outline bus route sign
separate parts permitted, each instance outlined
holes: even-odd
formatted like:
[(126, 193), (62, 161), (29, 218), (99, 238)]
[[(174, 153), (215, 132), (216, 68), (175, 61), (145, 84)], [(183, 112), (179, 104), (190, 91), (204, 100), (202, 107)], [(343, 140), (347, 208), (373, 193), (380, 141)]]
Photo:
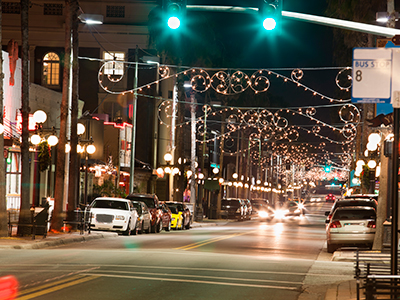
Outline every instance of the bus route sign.
[(352, 102), (357, 103), (390, 103), (391, 95), (392, 73), (392, 50), (387, 48), (353, 48), (352, 89)]

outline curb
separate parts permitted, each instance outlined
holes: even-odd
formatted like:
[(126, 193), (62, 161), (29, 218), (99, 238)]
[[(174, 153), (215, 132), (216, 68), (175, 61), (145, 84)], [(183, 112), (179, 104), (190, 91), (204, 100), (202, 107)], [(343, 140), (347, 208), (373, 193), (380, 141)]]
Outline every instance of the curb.
[(106, 238), (116, 237), (119, 235), (116, 233), (109, 233), (105, 234), (101, 233), (92, 234), (87, 234), (79, 236), (68, 237), (62, 238), (55, 238), (43, 239), (34, 243), (30, 243), (24, 244), (23, 243), (16, 245), (0, 245), (0, 249), (41, 249), (54, 246), (63, 245), (93, 240), (95, 239)]

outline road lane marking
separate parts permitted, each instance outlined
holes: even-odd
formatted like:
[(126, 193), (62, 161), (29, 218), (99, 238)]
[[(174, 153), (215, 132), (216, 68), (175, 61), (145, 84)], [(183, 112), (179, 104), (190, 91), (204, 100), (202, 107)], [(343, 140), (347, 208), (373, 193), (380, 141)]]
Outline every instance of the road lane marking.
[(176, 248), (174, 249), (177, 250), (188, 250), (196, 248), (212, 243), (223, 240), (239, 236), (256, 232), (258, 231), (248, 231), (250, 232), (245, 232), (232, 234), (227, 236), (222, 236), (205, 240), (197, 242), (187, 245)]
[(185, 283), (197, 283), (204, 284), (219, 285), (236, 286), (243, 287), (258, 288), (275, 289), (288, 290), (299, 291), (299, 287), (280, 286), (266, 285), (247, 284), (237, 283), (221, 282), (209, 281), (193, 280), (185, 279), (176, 279), (165, 277), (158, 277), (160, 278), (151, 277), (133, 276), (119, 275), (103, 274), (97, 273), (89, 274), (88, 275), (108, 277), (116, 278), (137, 279), (148, 280), (161, 281), (165, 281)]
[[(24, 294), (28, 294), (24, 296), (18, 296), (17, 299), (20, 300), (27, 300), (31, 299), (51, 293), (62, 289), (76, 285), (82, 283), (98, 278), (99, 277), (94, 275), (87, 277), (83, 277), (78, 275), (74, 277), (78, 277), (81, 279), (75, 279), (71, 281), (71, 280), (67, 279), (53, 282), (53, 283), (35, 288), (28, 290), (23, 291), (17, 295)], [(32, 290), (36, 290), (38, 292), (32, 292)], [(64, 284), (59, 284), (62, 283)]]
[[(281, 284), (300, 285), (304, 284), (303, 283), (299, 281), (295, 282), (291, 281), (285, 281), (275, 280), (263, 279), (245, 278), (229, 277), (207, 276), (206, 275), (178, 274), (146, 272), (121, 271), (108, 271), (111, 273), (131, 274), (152, 275), (150, 276), (157, 275), (166, 275), (172, 277), (183, 277), (200, 278), (215, 279), (224, 280), (239, 281), (260, 282), (276, 283)], [(92, 274), (98, 274), (96, 273), (89, 273)]]

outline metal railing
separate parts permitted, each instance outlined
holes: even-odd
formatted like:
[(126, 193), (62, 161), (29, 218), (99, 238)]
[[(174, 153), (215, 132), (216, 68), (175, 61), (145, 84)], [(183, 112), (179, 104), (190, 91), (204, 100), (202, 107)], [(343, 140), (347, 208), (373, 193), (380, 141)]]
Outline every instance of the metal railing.
[(391, 275), (390, 253), (386, 253), (369, 251), (356, 251), (355, 271), (355, 275), (357, 287), (357, 300), (360, 300), (360, 295), (363, 291), (366, 300), (383, 299), (400, 299), (400, 275)]

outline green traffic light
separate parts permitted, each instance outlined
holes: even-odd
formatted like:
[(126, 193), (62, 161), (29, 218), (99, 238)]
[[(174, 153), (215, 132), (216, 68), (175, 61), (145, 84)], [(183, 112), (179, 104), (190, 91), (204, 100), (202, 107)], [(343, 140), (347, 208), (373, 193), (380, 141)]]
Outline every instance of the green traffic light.
[(168, 26), (172, 29), (176, 29), (180, 27), (180, 22), (179, 18), (173, 16), (168, 19)]
[(266, 18), (263, 22), (263, 27), (267, 30), (271, 30), (275, 29), (276, 25), (276, 21), (272, 18)]
[(329, 166), (325, 166), (324, 171), (325, 169), (325, 172), (329, 173), (331, 171), (331, 167)]

